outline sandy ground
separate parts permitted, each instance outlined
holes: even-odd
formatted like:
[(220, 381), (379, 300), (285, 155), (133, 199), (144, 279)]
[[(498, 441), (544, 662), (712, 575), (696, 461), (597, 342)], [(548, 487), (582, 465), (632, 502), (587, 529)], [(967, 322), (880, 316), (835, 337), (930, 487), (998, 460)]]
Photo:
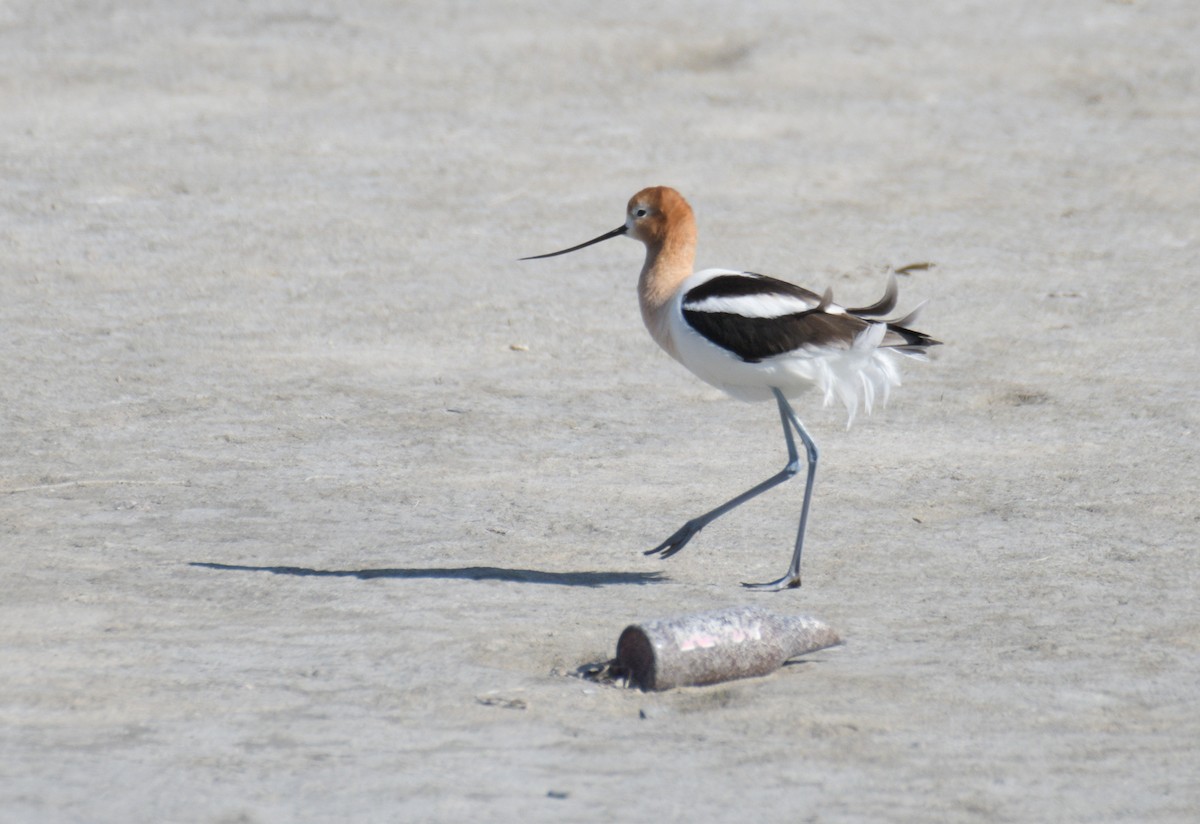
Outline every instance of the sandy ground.
[[(0, 575), (0, 818), (6, 822), (777, 821), (1191, 822), (1200, 818), (1197, 376), (1200, 246), (1200, 14), (1194, 2), (706, 3), (280, 3), (7, 3), (0, 6)], [(890, 265), (937, 263), (902, 280), (904, 306), (932, 299), (920, 326), (946, 343), (935, 362), (911, 365), (890, 407), (845, 432), (839, 412), (798, 404), (823, 450), (802, 590), (755, 596), (737, 584), (783, 573), (802, 491), (792, 484), (724, 518), (669, 562), (641, 555), (690, 517), (780, 468), (784, 453), (774, 409), (727, 400), (659, 353), (641, 327), (633, 289), (641, 248), (622, 240), (553, 261), (514, 261), (587, 239), (618, 224), (632, 192), (662, 182), (688, 194), (700, 217), (702, 266), (737, 266), (789, 277), (849, 302), (874, 299)], [(626, 623), (745, 602), (824, 617), (849, 640), (762, 679), (654, 695), (588, 683), (565, 673), (609, 655)]]

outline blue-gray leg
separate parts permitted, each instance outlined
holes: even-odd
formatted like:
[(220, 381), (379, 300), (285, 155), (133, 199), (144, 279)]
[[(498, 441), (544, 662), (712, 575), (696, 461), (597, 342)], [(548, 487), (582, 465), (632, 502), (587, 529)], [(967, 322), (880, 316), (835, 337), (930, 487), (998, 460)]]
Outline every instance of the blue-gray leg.
[(688, 541), (714, 520), (745, 502), (790, 479), (799, 471), (799, 456), (792, 431), (799, 435), (806, 448), (808, 463), (808, 476), (799, 530), (794, 554), (788, 575), (774, 582), (763, 584), (743, 584), (751, 588), (771, 591), (800, 586), (800, 559), (817, 460), (817, 451), (815, 445), (781, 392), (773, 389), (778, 406), (788, 451), (788, 463), (783, 470), (752, 488), (703, 515), (689, 521), (662, 543), (644, 554), (659, 554), (664, 558), (672, 556), (684, 548)]
[(794, 451), (789, 425), (795, 429), (805, 446), (808, 460), (808, 467), (806, 483), (797, 535), (792, 559), (787, 574), (773, 582), (758, 584), (742, 584), (748, 588), (765, 591), (778, 591), (783, 589), (800, 587), (801, 583), (800, 569), (802, 552), (819, 454), (814, 442), (780, 391), (775, 388), (774, 392), (785, 420), (785, 433), (788, 437), (789, 451)]

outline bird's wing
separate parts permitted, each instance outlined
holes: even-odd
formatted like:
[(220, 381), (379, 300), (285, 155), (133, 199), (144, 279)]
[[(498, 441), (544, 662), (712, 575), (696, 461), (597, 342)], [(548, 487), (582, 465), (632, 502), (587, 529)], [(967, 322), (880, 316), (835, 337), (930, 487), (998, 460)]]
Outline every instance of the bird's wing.
[(782, 280), (752, 273), (717, 274), (694, 286), (683, 296), (681, 308), (684, 319), (691, 328), (708, 340), (750, 362), (802, 349), (847, 348), (869, 323), (851, 315), (831, 301), (829, 293), (824, 296)]

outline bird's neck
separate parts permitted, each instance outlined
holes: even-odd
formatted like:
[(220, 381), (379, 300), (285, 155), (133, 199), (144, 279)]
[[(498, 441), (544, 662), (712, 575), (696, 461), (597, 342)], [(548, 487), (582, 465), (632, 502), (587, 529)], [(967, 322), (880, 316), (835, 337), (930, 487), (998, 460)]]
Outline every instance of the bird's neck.
[(666, 351), (674, 357), (679, 357), (670, 336), (670, 319), (669, 315), (671, 303), (680, 286), (693, 272), (696, 236), (694, 228), (689, 232), (672, 234), (660, 242), (647, 244), (645, 263), (641, 272), (638, 285), (639, 300), (643, 321), (654, 340)]

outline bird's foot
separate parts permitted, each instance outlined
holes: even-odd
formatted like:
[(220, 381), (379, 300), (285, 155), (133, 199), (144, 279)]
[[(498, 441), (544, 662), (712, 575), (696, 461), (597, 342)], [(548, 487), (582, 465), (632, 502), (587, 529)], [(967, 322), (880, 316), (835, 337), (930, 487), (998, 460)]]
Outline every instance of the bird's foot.
[(645, 551), (643, 555), (652, 555), (659, 554), (663, 558), (668, 558), (682, 550), (692, 537), (699, 533), (705, 524), (694, 521), (689, 521), (663, 542), (651, 550)]
[(743, 586), (749, 589), (758, 591), (771, 592), (782, 591), (786, 589), (799, 588), (801, 585), (801, 578), (798, 573), (794, 575), (790, 573), (775, 581), (766, 583), (742, 583)]

